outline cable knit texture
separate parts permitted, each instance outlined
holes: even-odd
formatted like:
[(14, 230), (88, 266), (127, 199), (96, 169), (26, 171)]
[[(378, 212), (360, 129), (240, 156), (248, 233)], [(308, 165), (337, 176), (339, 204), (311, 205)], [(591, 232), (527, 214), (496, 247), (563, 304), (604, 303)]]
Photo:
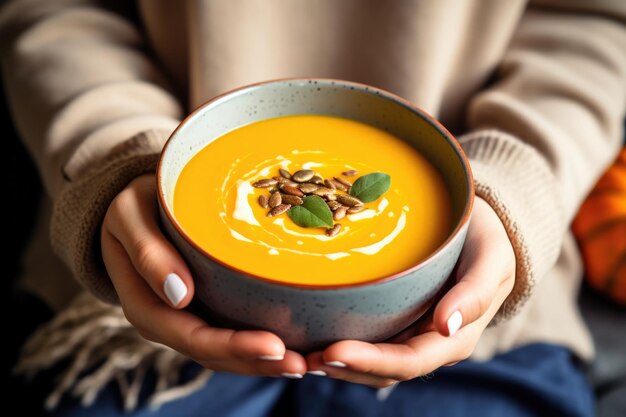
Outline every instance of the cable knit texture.
[(155, 171), (160, 151), (169, 134), (167, 131), (147, 131), (139, 134), (111, 150), (110, 154), (82, 175), (79, 181), (70, 183), (60, 194), (55, 203), (51, 227), (52, 244), (56, 252), (69, 266), (76, 278), (90, 291), (103, 301), (116, 302), (117, 296), (104, 267), (100, 250), (100, 228), (108, 207), (117, 194), (135, 178), (143, 174)]
[(470, 161), (474, 175), (476, 195), (487, 201), (499, 216), (511, 241), (516, 257), (516, 270), (515, 283), (512, 291), (493, 320), (494, 324), (515, 314), (531, 294), (536, 281), (542, 277), (555, 262), (561, 246), (562, 232), (562, 211), (556, 198), (556, 187), (555, 180), (543, 158), (532, 148), (508, 134), (494, 130), (476, 132), (458, 138)]

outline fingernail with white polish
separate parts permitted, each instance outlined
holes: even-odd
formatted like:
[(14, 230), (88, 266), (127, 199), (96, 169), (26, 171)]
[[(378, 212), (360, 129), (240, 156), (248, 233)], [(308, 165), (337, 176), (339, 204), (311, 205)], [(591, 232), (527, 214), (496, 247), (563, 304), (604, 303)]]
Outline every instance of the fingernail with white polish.
[(344, 363), (340, 361), (329, 361), (331, 362), (326, 362), (326, 365), (339, 368), (345, 368), (347, 365)]
[(327, 373), (321, 370), (311, 370), (313, 371), (308, 371), (307, 374), (315, 375), (320, 376), (326, 376), (327, 374)]
[(284, 355), (263, 355), (258, 358), (262, 360), (273, 361), (281, 361), (284, 359)]
[(303, 377), (303, 375), (296, 373), (289, 373), (285, 372), (285, 373), (280, 374), (284, 377), (292, 379), (302, 379)]
[(461, 312), (457, 310), (451, 314), (447, 322), (448, 332), (449, 330), (449, 336), (453, 336), (461, 327), (463, 322), (463, 318)]
[(178, 275), (174, 273), (167, 274), (167, 276), (163, 285), (164, 292), (166, 296), (170, 302), (173, 306), (177, 306), (187, 294), (187, 288), (183, 281)]

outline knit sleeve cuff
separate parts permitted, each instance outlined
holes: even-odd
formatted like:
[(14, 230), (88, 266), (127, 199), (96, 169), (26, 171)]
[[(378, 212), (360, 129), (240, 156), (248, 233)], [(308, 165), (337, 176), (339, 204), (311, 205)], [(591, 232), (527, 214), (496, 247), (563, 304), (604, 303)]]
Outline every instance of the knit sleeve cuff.
[(74, 275), (83, 286), (103, 301), (114, 303), (118, 301), (116, 293), (105, 269), (100, 250), (100, 228), (106, 212), (113, 199), (135, 178), (143, 174), (155, 172), (159, 154), (166, 140), (171, 132), (167, 130), (150, 130), (138, 134), (112, 149), (106, 157), (80, 175), (80, 179), (67, 183), (55, 200), (51, 224), (51, 239), (54, 250), (70, 268)]
[(563, 227), (562, 222), (562, 210), (558, 196), (555, 178), (544, 159), (535, 149), (516, 138), (503, 132), (494, 130), (481, 130), (460, 137), (459, 141), (470, 160), (474, 176), (476, 195), (487, 201), (502, 221), (513, 247), (516, 258), (516, 273), (514, 287), (494, 318), (493, 324), (511, 317), (518, 311), (531, 294), (534, 285), (550, 268), (556, 261), (561, 245)]

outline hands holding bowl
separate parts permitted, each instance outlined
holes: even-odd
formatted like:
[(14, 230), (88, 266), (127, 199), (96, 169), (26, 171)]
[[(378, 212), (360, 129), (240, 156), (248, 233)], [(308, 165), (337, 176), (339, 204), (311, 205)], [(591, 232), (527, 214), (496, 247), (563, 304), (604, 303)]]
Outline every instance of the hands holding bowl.
[[(217, 98), (198, 109), (173, 133), (161, 156), (157, 181), (150, 174), (134, 180), (111, 204), (102, 228), (102, 255), (127, 317), (145, 338), (167, 345), (211, 369), (242, 374), (301, 377), (306, 371), (379, 387), (418, 376), (469, 357), (480, 336), (512, 288), (515, 268), (513, 250), (499, 218), (486, 202), (476, 199), (470, 225), (473, 195), (471, 174), (466, 160), (452, 136), (427, 115), (395, 96), (360, 85), (330, 80), (286, 80), (247, 87)], [(179, 195), (173, 193), (185, 167), (204, 147), (243, 126), (271, 126), (260, 122), (291, 115), (327, 115), (360, 123), (401, 140), (434, 166), (449, 194), (447, 216), (438, 204), (418, 203), (425, 200), (408, 180), (427, 182), (421, 171), (402, 171), (402, 166), (417, 166), (420, 162), (405, 162), (406, 148), (391, 158), (393, 145), (376, 149), (376, 143), (364, 141), (352, 147), (331, 146), (333, 160), (310, 153), (311, 162), (297, 159), (310, 150), (324, 149), (324, 141), (298, 140), (297, 124), (292, 127), (295, 154), (274, 153), (282, 167), (306, 166), (327, 175), (324, 164), (345, 164), (348, 157), (367, 166), (378, 163), (391, 173), (392, 185), (385, 200), (344, 219), (340, 234), (333, 237), (289, 224), (289, 217), (265, 217), (262, 206), (250, 203), (246, 211), (244, 202), (257, 201), (245, 174), (258, 175), (267, 167), (259, 165), (257, 171), (245, 169), (246, 158), (267, 161), (260, 153), (238, 140), (242, 162), (233, 160), (227, 183), (216, 161), (213, 174), (224, 181), (221, 191), (207, 181), (209, 202), (216, 200), (215, 218), (225, 220), (211, 225), (205, 235), (217, 237), (211, 240), (190, 229), (187, 213), (179, 214)], [(195, 297), (205, 307), (207, 318), (221, 327), (209, 327), (204, 320), (182, 309)], [(228, 251), (208, 246), (212, 241), (227, 247), (241, 246), (236, 252), (252, 262), (234, 264)], [(437, 228), (432, 209), (450, 222), (443, 235), (427, 231)], [(352, 263), (371, 273), (332, 274)], [(298, 267), (298, 255), (312, 253), (318, 261)], [(437, 300), (455, 265), (452, 288)], [(320, 194), (330, 206), (339, 190)], [(286, 108), (282, 103), (298, 92), (300, 99)], [(385, 253), (385, 246), (396, 240), (404, 243)], [(436, 301), (432, 314), (415, 321)], [(246, 234), (246, 229), (233, 230), (234, 225), (262, 231)], [(159, 210), (168, 239), (162, 234), (158, 220)], [(288, 195), (283, 183), (273, 193)], [(276, 145), (280, 144), (280, 132), (273, 132)], [(233, 172), (246, 180), (229, 178)], [(230, 215), (239, 222), (227, 222)], [(293, 273), (280, 273), (281, 267)]]

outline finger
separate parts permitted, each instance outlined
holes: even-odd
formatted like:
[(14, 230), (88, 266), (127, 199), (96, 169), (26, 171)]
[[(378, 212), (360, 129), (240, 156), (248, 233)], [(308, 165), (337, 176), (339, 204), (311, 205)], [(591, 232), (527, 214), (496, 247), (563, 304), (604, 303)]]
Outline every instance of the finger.
[(483, 200), (479, 200), (469, 231), (466, 243), (461, 254), (457, 273), (458, 281), (445, 295), (436, 306), (434, 313), (434, 325), (439, 333), (446, 336), (452, 336), (462, 327), (471, 323), (483, 316), (491, 305), (499, 290), (504, 287), (512, 288), (512, 283), (514, 271), (514, 254), (504, 228), (497, 216)]
[(471, 275), (467, 274), (444, 296), (435, 309), (434, 322), (435, 327), (440, 334), (447, 336), (452, 336), (462, 327), (467, 325), (473, 322), (484, 314), (494, 297), (499, 283), (493, 283), (491, 278), (482, 271), (472, 271)]
[(342, 341), (329, 346), (323, 353), (324, 364), (350, 369), (357, 372), (366, 373), (380, 377), (403, 381), (427, 374), (444, 365), (467, 359), (472, 353), (480, 336), (501, 304), (501, 299), (506, 297), (506, 292), (501, 291), (483, 316), (466, 327), (454, 338), (444, 336), (435, 331), (420, 334), (400, 344), (384, 343), (372, 344), (359, 341)]
[[(129, 320), (144, 336), (153, 341), (164, 344), (198, 361), (219, 361), (240, 359), (251, 360), (262, 358), (280, 359), (287, 353), (284, 344), (276, 335), (265, 331), (236, 331), (210, 327), (198, 317), (185, 311), (176, 310), (161, 302), (148, 285), (136, 272), (122, 246), (110, 237), (103, 240), (103, 256), (112, 281), (119, 296), (124, 312)], [(286, 369), (285, 372), (302, 371), (305, 366), (304, 358), (296, 356), (286, 363), (298, 369)]]
[(159, 297), (172, 306), (178, 308), (185, 308), (193, 298), (194, 286), (191, 275), (183, 259), (162, 233), (157, 222), (158, 215), (154, 177), (151, 175), (138, 178), (116, 197), (108, 211), (105, 223), (105, 233), (109, 232), (122, 244), (129, 256), (135, 268)]
[(365, 342), (352, 340), (338, 342), (328, 347), (323, 353), (323, 363), (332, 367), (394, 380), (401, 381), (413, 378), (419, 375), (418, 359), (412, 347), (403, 343), (399, 344), (385, 343), (373, 344)]
[(256, 359), (248, 361), (236, 360), (208, 361), (200, 362), (205, 367), (217, 371), (223, 371), (246, 375), (267, 376), (276, 377), (280, 376), (292, 379), (301, 379), (306, 372), (307, 366), (302, 356), (295, 352), (291, 351), (286, 351), (283, 361), (271, 361), (260, 359)]
[(352, 368), (332, 366), (325, 363), (322, 352), (313, 352), (306, 357), (309, 373), (321, 376), (327, 375), (332, 378), (365, 385), (376, 388), (384, 388), (399, 382), (395, 380), (352, 370)]
[(398, 344), (384, 343), (374, 344), (358, 341), (343, 341), (330, 346), (323, 354), (323, 359), (325, 364), (358, 373), (399, 381), (406, 381), (431, 372), (444, 364), (464, 359), (462, 349), (454, 339), (450, 339), (435, 332), (430, 332), (415, 337), (405, 344)]

